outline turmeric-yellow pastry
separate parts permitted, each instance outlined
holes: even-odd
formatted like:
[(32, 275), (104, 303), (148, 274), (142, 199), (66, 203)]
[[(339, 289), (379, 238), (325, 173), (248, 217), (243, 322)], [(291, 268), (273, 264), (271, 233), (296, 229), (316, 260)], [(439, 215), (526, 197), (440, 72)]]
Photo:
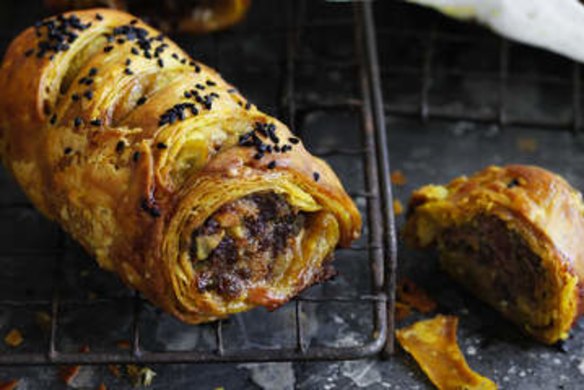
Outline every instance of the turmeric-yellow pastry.
[(569, 185), (563, 178), (539, 167), (518, 165), (503, 167), (491, 166), (470, 177), (460, 177), (445, 185), (427, 185), (414, 192), (410, 201), (404, 237), (410, 245), (420, 248), (437, 247), (442, 267), (456, 280), (518, 325), (526, 332), (542, 342), (550, 344), (566, 338), (573, 324), (581, 312), (581, 279), (584, 274), (584, 207), (581, 194)]
[(194, 60), (162, 34), (127, 13), (104, 8), (68, 13), (44, 20), (20, 34), (9, 47), (0, 70), (0, 149), (4, 162), (36, 207), (63, 227), (96, 258), (101, 267), (114, 272), (156, 304), (185, 321), (198, 324), (257, 306), (277, 307), (307, 287), (332, 275), (330, 263), (336, 245), (348, 246), (360, 234), (361, 220), (357, 209), (328, 165), (310, 154), (284, 124), (258, 110), (210, 68)]

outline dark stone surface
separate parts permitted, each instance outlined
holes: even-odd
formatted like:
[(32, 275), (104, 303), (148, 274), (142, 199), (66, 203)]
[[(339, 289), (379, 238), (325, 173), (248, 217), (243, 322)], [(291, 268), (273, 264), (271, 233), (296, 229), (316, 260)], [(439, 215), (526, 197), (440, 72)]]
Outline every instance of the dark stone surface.
[[(499, 39), (477, 27), (453, 23), (431, 12), (397, 2), (376, 2), (379, 46), (392, 168), (403, 170), (408, 180), (406, 186), (394, 188), (394, 196), (405, 204), (411, 191), (424, 183), (443, 183), (460, 174), (469, 174), (489, 164), (528, 163), (541, 165), (563, 175), (577, 188), (584, 189), (584, 142), (559, 126), (500, 127), (495, 120), (437, 120), (434, 115), (496, 116), (499, 108)], [(459, 344), (471, 366), (506, 389), (579, 389), (584, 378), (584, 331), (579, 323), (563, 349), (539, 345), (524, 336), (494, 312), (458, 288), (438, 269), (434, 255), (409, 251), (400, 244), (400, 273), (410, 277), (439, 301), (438, 312), (460, 316)], [(372, 359), (344, 362), (244, 364), (155, 365), (154, 389), (293, 389), (421, 389), (432, 388), (410, 357), (399, 351), (391, 360)], [(231, 32), (204, 37), (176, 37), (180, 44), (199, 60), (216, 67), (260, 108), (286, 119), (286, 111), (281, 104), (285, 47), (285, 2), (256, 0), (248, 21)], [(305, 26), (300, 55), (304, 60), (297, 64), (297, 99), (307, 108), (326, 99), (359, 98), (359, 84), (355, 65), (351, 7), (344, 4), (310, 1), (306, 20), (343, 19), (348, 21), (323, 30)], [(53, 289), (53, 256), (9, 255), (15, 251), (36, 249), (48, 253), (57, 246), (57, 228), (31, 209), (0, 210), (0, 253), (0, 287), (1, 300), (26, 301), (49, 298)], [(573, 115), (571, 63), (556, 56), (513, 44), (509, 45), (510, 71), (504, 110), (509, 119), (569, 123)], [(88, 343), (95, 351), (112, 349), (118, 340), (130, 337), (131, 309), (126, 300), (116, 304), (95, 303), (83, 309), (63, 306), (58, 340), (60, 349), (73, 351)], [(326, 305), (306, 304), (301, 318), (309, 345), (351, 346), (365, 341), (372, 323), (369, 308), (345, 304)], [(226, 348), (295, 346), (293, 330), (294, 306), (288, 305), (273, 313), (257, 310), (236, 316), (225, 324)], [(75, 244), (68, 243), (60, 289), (63, 299), (90, 300), (96, 297), (130, 297), (132, 293), (113, 276), (100, 270)], [(142, 346), (150, 351), (212, 349), (215, 344), (213, 329), (208, 325), (189, 327), (147, 305), (141, 321)], [(356, 111), (309, 111), (299, 114), (296, 125), (310, 149), (361, 145), (360, 118)], [(310, 289), (308, 296), (364, 294), (372, 290), (367, 257), (351, 251), (339, 251), (335, 262), (341, 273), (334, 281)], [(36, 312), (50, 309), (42, 304), (32, 308), (0, 308), (0, 336), (15, 326), (24, 332), (23, 350), (44, 351), (47, 337), (35, 322)], [(1, 48), (19, 31), (44, 14), (37, 1), (0, 4)], [(55, 367), (1, 367), (0, 379), (21, 378), (21, 389), (63, 389)], [(72, 387), (94, 389), (103, 381), (112, 389), (133, 388), (125, 378), (116, 379), (105, 366), (83, 367)], [(364, 188), (363, 163), (359, 159), (328, 158), (350, 192)], [(427, 87), (428, 121), (420, 120), (423, 72), (431, 28), (437, 30)], [(26, 201), (4, 170), (0, 170), (1, 204)], [(404, 224), (402, 215), (397, 220), (398, 228)], [(357, 200), (363, 212), (366, 203)], [(8, 348), (0, 343), (0, 352)]]

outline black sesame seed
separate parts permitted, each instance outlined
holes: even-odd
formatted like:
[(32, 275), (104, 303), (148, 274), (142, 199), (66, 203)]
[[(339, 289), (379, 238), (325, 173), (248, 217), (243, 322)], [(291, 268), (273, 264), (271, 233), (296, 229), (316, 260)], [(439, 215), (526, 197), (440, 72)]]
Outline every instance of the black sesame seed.
[(518, 179), (516, 178), (514, 178), (507, 184), (507, 188), (511, 189), (512, 188), (520, 185), (520, 183)]
[(129, 59), (126, 59), (125, 64), (127, 66), (129, 66), (131, 63), (131, 59), (127, 58)]
[(207, 80), (206, 83), (208, 86), (216, 86), (216, 83), (211, 80)]
[(158, 144), (156, 145), (158, 149), (167, 149), (167, 145), (161, 142), (158, 142), (160, 143), (156, 143)]
[(178, 60), (179, 58), (177, 54), (175, 53), (174, 52), (171, 56), (175, 59)]
[(119, 38), (115, 41), (119, 44), (123, 44), (127, 41), (123, 40), (125, 39)]
[(320, 178), (320, 174), (317, 172), (313, 172), (313, 179), (317, 182), (318, 182)]
[(259, 152), (254, 155), (254, 159), (259, 160), (264, 157), (264, 153), (260, 152)]
[(98, 21), (102, 21), (104, 19), (102, 15), (98, 13), (96, 13), (95, 17)]
[(98, 70), (97, 68), (93, 67), (89, 70), (88, 76), (89, 75), (91, 77), (95, 76), (97, 74)]
[(133, 73), (131, 69), (127, 68), (124, 71), (125, 74), (128, 75), (133, 75)]
[(301, 141), (297, 138), (291, 137), (288, 139), (290, 143), (295, 144), (297, 144)]
[(157, 64), (158, 62), (158, 66), (162, 68), (164, 67), (164, 63), (162, 59), (158, 59)]
[(80, 98), (78, 94), (77, 93), (73, 93), (71, 97), (72, 100), (74, 101), (78, 101)]
[(186, 59), (184, 58), (180, 60), (180, 63), (184, 65), (185, 63), (186, 65)]
[(149, 212), (151, 216), (157, 218), (161, 216), (161, 213), (159, 208), (155, 206), (154, 206), (150, 208)]
[(86, 99), (91, 100), (93, 97), (93, 92), (91, 90), (87, 90), (86, 92), (85, 90), (84, 96)]
[(64, 150), (65, 155), (67, 155), (71, 153), (72, 152), (72, 148), (70, 147), (66, 147)]
[(29, 57), (34, 53), (34, 49), (30, 49), (26, 51), (25, 51), (24, 55), (27, 57)]
[(194, 69), (195, 73), (199, 73), (201, 72), (201, 68), (198, 64), (194, 64)]
[(138, 106), (143, 105), (147, 100), (148, 99), (144, 96), (143, 96), (139, 98), (136, 103)]
[(190, 92), (189, 91), (185, 91), (184, 93), (184, 97), (187, 98), (191, 98), (192, 96)]
[(110, 46), (103, 47), (105, 48), (102, 50), (106, 53), (108, 53), (112, 50), (113, 50), (114, 47), (110, 45)]
[(131, 53), (135, 55), (138, 55), (139, 53), (138, 49), (137, 49), (134, 47), (131, 48)]
[(137, 19), (133, 19), (130, 21), (130, 25), (134, 25), (138, 23), (138, 20)]
[(77, 127), (81, 126), (83, 122), (82, 118), (80, 117), (76, 117), (74, 120), (74, 126)]
[(198, 83), (194, 86), (198, 89), (200, 90), (204, 90), (207, 88), (203, 85)]
[(101, 119), (94, 119), (90, 121), (90, 124), (94, 126), (101, 126), (102, 124), (102, 123)]
[(132, 159), (135, 163), (136, 162), (139, 160), (140, 156), (140, 152), (138, 151), (137, 151), (133, 153)]
[(245, 110), (249, 110), (251, 108), (251, 104), (248, 100), (245, 105)]
[(116, 152), (118, 153), (122, 153), (124, 151), (125, 147), (125, 142), (121, 140), (116, 144)]
[(57, 118), (56, 114), (53, 114), (50, 119), (50, 124), (53, 125), (56, 123), (57, 119)]
[(87, 79), (85, 82), (86, 86), (87, 84), (88, 86), (93, 84), (94, 80), (92, 79)]
[(270, 162), (267, 166), (268, 169), (274, 169), (276, 166), (276, 161), (274, 160)]

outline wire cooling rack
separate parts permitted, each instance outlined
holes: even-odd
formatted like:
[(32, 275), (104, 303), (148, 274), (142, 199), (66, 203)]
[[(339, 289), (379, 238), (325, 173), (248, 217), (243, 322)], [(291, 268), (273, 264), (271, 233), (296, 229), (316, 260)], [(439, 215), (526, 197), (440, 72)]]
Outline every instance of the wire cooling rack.
[[(303, 138), (311, 151), (331, 164), (358, 205), (364, 218), (363, 237), (350, 248), (337, 250), (335, 263), (340, 275), (333, 281), (313, 287), (287, 305), (271, 313), (258, 309), (210, 324), (195, 326), (185, 325), (153, 307), (136, 293), (125, 288), (114, 275), (99, 270), (93, 261), (55, 225), (47, 221), (31, 206), (5, 171), (0, 172), (0, 268), (0, 331), (3, 336), (15, 328), (23, 334), (23, 343), (17, 347), (0, 346), (0, 364), (219, 362), (239, 361), (332, 360), (357, 358), (393, 350), (393, 294), (396, 251), (391, 203), (382, 101), (375, 48), (375, 34), (370, 2), (348, 3), (316, 1), (285, 1), (255, 0), (247, 20), (233, 30), (205, 37), (173, 36), (194, 57), (216, 68), (262, 109), (283, 119)], [(45, 15), (36, 2), (25, 0), (15, 5), (6, 1), (0, 6), (2, 50), (18, 32)]]

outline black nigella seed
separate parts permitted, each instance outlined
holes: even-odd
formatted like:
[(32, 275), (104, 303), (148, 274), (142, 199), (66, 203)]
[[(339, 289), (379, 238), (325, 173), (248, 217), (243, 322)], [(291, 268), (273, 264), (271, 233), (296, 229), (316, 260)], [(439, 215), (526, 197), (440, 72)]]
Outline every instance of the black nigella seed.
[(186, 98), (190, 98), (192, 96), (190, 92), (189, 91), (185, 91), (184, 93), (184, 97)]
[(125, 64), (127, 66), (129, 66), (131, 63), (131, 59), (127, 58), (129, 59), (126, 59)]
[(158, 143), (157, 144), (157, 148), (160, 149), (167, 149), (167, 145), (161, 142), (160, 142)]
[(201, 84), (197, 83), (195, 86), (195, 87), (200, 90), (204, 90), (207, 88)]
[(291, 137), (290, 139), (289, 137), (289, 142), (293, 144), (297, 144), (301, 141), (297, 138)]
[(83, 122), (82, 118), (80, 117), (76, 117), (74, 120), (74, 126), (77, 127), (81, 126)]
[(178, 61), (179, 58), (177, 54), (175, 53), (174, 52), (171, 56), (175, 59), (177, 59)]
[(71, 97), (72, 100), (74, 101), (78, 101), (80, 98), (78, 94), (77, 93), (73, 93)]
[(196, 73), (200, 73), (201, 71), (201, 67), (199, 65), (195, 64), (194, 67), (195, 74)]
[(139, 54), (138, 48), (137, 50), (135, 47), (132, 47), (131, 52), (132, 54), (137, 55)]
[(100, 126), (102, 125), (102, 121), (99, 119), (94, 119), (90, 121), (90, 124), (94, 126)]
[(254, 155), (254, 159), (259, 160), (264, 157), (264, 153), (260, 152), (259, 152)]
[(67, 155), (71, 153), (72, 152), (72, 148), (70, 147), (66, 147), (64, 150), (65, 155)]
[(158, 66), (162, 68), (164, 67), (164, 63), (162, 59), (158, 59), (157, 64), (158, 62)]
[(143, 96), (139, 98), (136, 103), (138, 106), (143, 105), (147, 100), (148, 99), (144, 96)]
[(53, 114), (50, 119), (50, 124), (53, 125), (56, 123), (57, 119), (57, 118), (56, 114)]
[(320, 174), (317, 172), (313, 172), (313, 179), (317, 182), (318, 182), (320, 178)]
[(507, 185), (507, 188), (511, 189), (512, 188), (517, 186), (521, 184), (517, 178), (513, 178)]
[(137, 151), (133, 153), (132, 159), (135, 163), (136, 162), (139, 160), (140, 156), (140, 152), (138, 151)]
[(102, 21), (104, 19), (102, 15), (98, 13), (96, 13), (95, 17), (98, 21)]
[(93, 92), (91, 90), (87, 90), (86, 92), (85, 90), (84, 97), (87, 98), (89, 100), (91, 100), (93, 97)]
[(186, 59), (184, 58), (180, 60), (180, 63), (184, 65), (185, 63), (186, 65)]
[(208, 86), (216, 86), (216, 83), (211, 80), (207, 80), (206, 83)]
[(116, 144), (116, 152), (118, 153), (122, 153), (124, 151), (125, 147), (125, 142), (121, 140)]
[(98, 70), (97, 68), (93, 67), (89, 70), (88, 76), (89, 75), (91, 77), (95, 76), (97, 74)]
[(125, 74), (128, 75), (133, 75), (133, 73), (131, 69), (127, 68), (124, 71)]
[(102, 50), (106, 53), (108, 53), (112, 50), (113, 50), (114, 47), (110, 45), (110, 46), (103, 47), (105, 48)]
[(276, 161), (274, 160), (270, 162), (267, 166), (268, 169), (274, 169), (276, 166)]

